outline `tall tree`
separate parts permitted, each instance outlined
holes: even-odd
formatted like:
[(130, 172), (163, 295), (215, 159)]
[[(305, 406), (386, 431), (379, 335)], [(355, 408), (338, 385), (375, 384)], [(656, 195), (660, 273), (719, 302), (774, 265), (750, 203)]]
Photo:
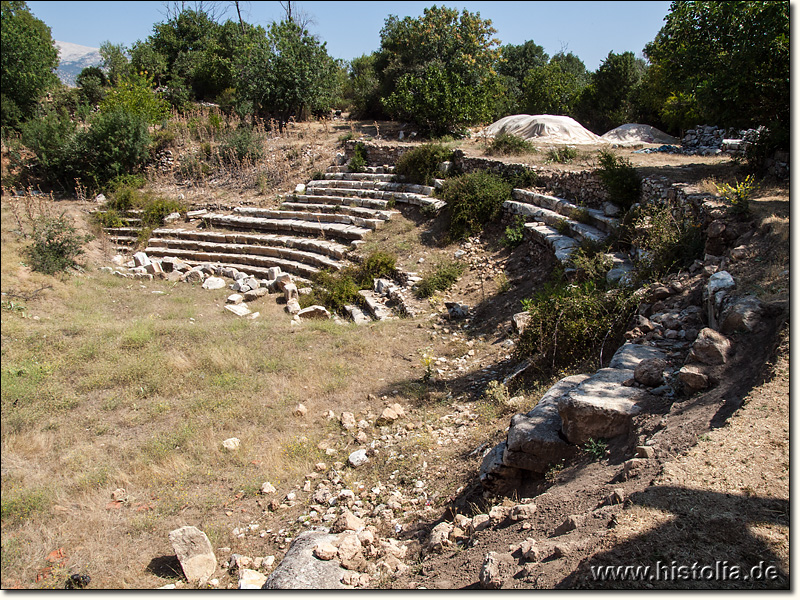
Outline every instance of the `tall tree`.
[(498, 41), (491, 36), (496, 32), (489, 20), (484, 20), (477, 14), (435, 6), (425, 9), (422, 18), (407, 17), (401, 20), (394, 16), (388, 17), (381, 32), (381, 47), (376, 60), (376, 69), (381, 80), (382, 102), (389, 113), (396, 118), (415, 122), (425, 129), (436, 134), (459, 132), (464, 126), (484, 120), (491, 116), (500, 94), (501, 87), (494, 67), (499, 56)]
[(238, 91), (241, 99), (250, 102), (254, 111), (262, 116), (272, 116), (284, 119), (294, 116), (302, 119), (306, 113), (327, 112), (332, 106), (337, 93), (336, 63), (328, 54), (325, 45), (295, 23), (287, 21), (271, 24), (266, 36), (254, 38), (240, 65)]
[(610, 51), (596, 72), (592, 73), (591, 82), (582, 92), (575, 109), (577, 118), (589, 129), (601, 135), (613, 128), (634, 120), (637, 113), (633, 102), (638, 88), (647, 70), (647, 65), (645, 61), (634, 56), (632, 52), (626, 52), (619, 54)]
[(719, 125), (742, 127), (774, 124), (786, 130), (788, 140), (789, 108), (789, 1), (750, 1), (738, 0), (722, 2), (698, 1), (674, 1), (661, 29), (654, 40), (645, 47), (645, 54), (652, 64), (658, 67), (668, 92), (684, 102), (692, 102), (705, 120)]
[(33, 116), (38, 101), (49, 88), (58, 85), (58, 80), (55, 71), (59, 62), (59, 54), (52, 38), (50, 28), (42, 21), (33, 16), (25, 2), (13, 0), (3, 0), (0, 4), (0, 32), (2, 47), (0, 55), (0, 124), (3, 128), (16, 126)]

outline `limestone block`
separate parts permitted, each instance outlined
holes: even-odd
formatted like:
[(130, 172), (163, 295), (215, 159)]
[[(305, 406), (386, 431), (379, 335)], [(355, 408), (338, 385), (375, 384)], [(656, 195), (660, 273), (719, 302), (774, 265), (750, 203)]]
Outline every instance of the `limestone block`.
[(562, 421), (562, 431), (570, 443), (580, 445), (584, 444), (590, 439), (609, 439), (628, 432), (631, 425), (632, 417), (640, 413), (641, 409), (637, 403), (644, 393), (637, 388), (623, 386), (623, 382), (633, 377), (633, 371), (628, 369), (619, 369), (605, 368), (597, 372), (559, 400), (558, 411)]
[(185, 526), (169, 532), (169, 539), (188, 581), (195, 582), (210, 578), (216, 570), (217, 561), (207, 536), (195, 526)]

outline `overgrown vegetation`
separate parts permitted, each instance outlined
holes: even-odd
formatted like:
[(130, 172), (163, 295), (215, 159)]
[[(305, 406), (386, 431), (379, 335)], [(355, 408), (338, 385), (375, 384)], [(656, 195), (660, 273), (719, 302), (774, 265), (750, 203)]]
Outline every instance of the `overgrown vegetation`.
[(750, 200), (753, 192), (758, 188), (753, 175), (747, 175), (743, 181), (736, 181), (734, 186), (726, 183), (716, 186), (718, 195), (725, 201), (731, 214), (745, 216), (750, 213)]
[(578, 157), (578, 152), (576, 148), (569, 146), (564, 146), (560, 148), (550, 148), (546, 155), (548, 162), (565, 164), (573, 161)]
[(512, 224), (507, 226), (500, 240), (500, 244), (509, 249), (513, 249), (520, 245), (523, 241), (526, 221), (524, 217), (517, 215), (514, 219)]
[(562, 371), (598, 368), (609, 359), (620, 343), (626, 326), (638, 303), (630, 288), (608, 288), (599, 269), (592, 274), (597, 277), (574, 283), (568, 281), (561, 270), (555, 271), (549, 282), (532, 297), (522, 302), (531, 317), (520, 337), (516, 351), (519, 357), (529, 357), (541, 376), (551, 377)]
[(701, 225), (693, 214), (666, 204), (648, 203), (633, 211), (627, 220), (632, 224), (631, 245), (639, 250), (636, 260), (636, 272), (639, 279), (657, 278), (669, 272), (682, 268), (688, 268), (695, 259), (702, 258), (705, 242)]
[(458, 279), (462, 274), (465, 268), (465, 263), (458, 261), (441, 261), (435, 265), (431, 271), (427, 273), (417, 285), (415, 289), (415, 293), (418, 298), (429, 298), (439, 291), (445, 291), (451, 287)]
[(609, 200), (620, 207), (623, 211), (627, 211), (640, 200), (642, 179), (628, 159), (618, 157), (613, 153), (602, 149), (598, 155), (600, 167), (597, 172), (609, 195)]
[(419, 145), (405, 152), (397, 161), (395, 167), (395, 174), (407, 182), (423, 185), (433, 185), (433, 180), (444, 176), (440, 169), (440, 165), (445, 161), (449, 161), (452, 155), (452, 150), (442, 144), (432, 143)]
[(50, 275), (64, 271), (76, 265), (75, 259), (83, 252), (83, 245), (88, 241), (88, 237), (78, 234), (71, 219), (63, 213), (57, 216), (41, 215), (31, 223), (31, 233), (32, 243), (26, 251), (32, 269)]
[(523, 138), (508, 133), (503, 129), (496, 134), (486, 148), (485, 153), (488, 156), (504, 156), (528, 154), (535, 152), (535, 148), (533, 144)]
[(453, 240), (460, 240), (480, 231), (488, 224), (496, 220), (500, 214), (502, 204), (511, 198), (512, 186), (500, 176), (486, 171), (477, 171), (446, 180), (439, 196), (446, 201), (450, 212), (449, 231), (449, 237)]
[(353, 156), (349, 162), (348, 167), (351, 172), (356, 173), (364, 172), (367, 164), (367, 158), (366, 149), (363, 143), (359, 142), (355, 144), (354, 149)]
[(319, 271), (313, 278), (314, 287), (311, 294), (301, 296), (301, 306), (306, 307), (315, 304), (319, 304), (336, 313), (344, 314), (344, 307), (349, 304), (358, 305), (364, 304), (358, 290), (372, 289), (375, 279), (394, 276), (396, 272), (396, 257), (389, 253), (381, 251), (375, 251), (365, 258), (361, 264), (343, 269), (337, 272)]

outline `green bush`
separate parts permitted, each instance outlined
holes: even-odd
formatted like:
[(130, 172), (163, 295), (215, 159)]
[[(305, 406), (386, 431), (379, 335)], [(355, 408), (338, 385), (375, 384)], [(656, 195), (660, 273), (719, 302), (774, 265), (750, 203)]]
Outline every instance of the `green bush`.
[(313, 276), (314, 288), (312, 294), (303, 297), (306, 305), (321, 304), (333, 312), (341, 313), (347, 304), (360, 304), (361, 298), (358, 292), (360, 288), (354, 279), (351, 272), (344, 272), (332, 273), (325, 271), (320, 271)]
[(576, 159), (578, 155), (577, 149), (569, 146), (565, 146), (561, 148), (553, 148), (549, 149), (546, 155), (547, 162), (552, 162), (566, 164)]
[(617, 205), (624, 211), (629, 210), (632, 205), (640, 201), (642, 190), (642, 179), (629, 161), (623, 158), (619, 158), (614, 154), (603, 149), (599, 154), (600, 167), (597, 172), (609, 195), (609, 200)]
[(532, 143), (525, 139), (508, 133), (503, 129), (495, 135), (495, 136), (486, 148), (485, 153), (488, 156), (502, 156), (528, 154), (537, 151)]
[(41, 215), (32, 221), (32, 235), (33, 243), (25, 251), (30, 261), (31, 268), (36, 271), (51, 275), (74, 266), (76, 257), (83, 253), (82, 245), (90, 238), (77, 234), (72, 222), (64, 213), (56, 217)]
[(348, 165), (349, 170), (354, 173), (364, 172), (367, 165), (367, 160), (366, 149), (363, 143), (359, 142), (354, 145), (354, 153)]
[(501, 245), (509, 249), (515, 248), (521, 244), (524, 238), (524, 227), (526, 222), (524, 217), (517, 215), (512, 225), (507, 226), (503, 235), (500, 240)]
[(446, 181), (439, 196), (446, 202), (450, 211), (449, 235), (453, 240), (462, 239), (480, 231), (488, 224), (496, 220), (500, 213), (503, 202), (511, 199), (512, 186), (497, 175), (484, 171), (468, 173)]
[(98, 188), (110, 180), (137, 171), (149, 157), (151, 142), (147, 120), (143, 115), (128, 112), (119, 106), (110, 111), (98, 113), (92, 120), (90, 129), (86, 133), (85, 150), (80, 179), (93, 183)]
[(397, 160), (394, 173), (408, 182), (423, 185), (432, 185), (435, 178), (443, 175), (439, 169), (440, 164), (451, 159), (453, 151), (441, 144), (424, 144), (407, 151)]
[(103, 212), (99, 212), (95, 213), (95, 218), (102, 228), (114, 228), (123, 227), (124, 223), (118, 212), (114, 209)]
[(718, 195), (722, 197), (728, 206), (728, 211), (735, 215), (748, 215), (750, 211), (750, 199), (753, 192), (757, 187), (755, 183), (753, 174), (746, 176), (742, 182), (736, 182), (735, 187), (728, 184), (716, 185)]
[(163, 225), (165, 217), (174, 212), (185, 214), (186, 208), (183, 204), (177, 201), (158, 198), (147, 202), (143, 207), (142, 222), (142, 227), (157, 227)]
[(637, 300), (629, 290), (621, 289), (607, 291), (603, 285), (598, 285), (593, 281), (571, 284), (556, 276), (532, 298), (522, 302), (531, 317), (520, 337), (516, 351), (519, 356), (529, 358), (542, 376), (551, 377), (563, 370), (577, 368), (599, 368), (621, 343), (626, 325), (637, 305)]
[(253, 161), (259, 160), (264, 154), (262, 142), (262, 136), (249, 127), (243, 126), (230, 132), (220, 145), (220, 154), (223, 159), (229, 162), (246, 160)]
[(657, 278), (675, 269), (688, 268), (696, 258), (702, 258), (705, 244), (702, 228), (697, 220), (691, 213), (687, 214), (672, 208), (668, 205), (647, 204), (634, 211), (628, 220), (632, 223), (631, 244), (640, 250), (636, 263), (636, 274), (639, 279)]
[(374, 279), (383, 277), (392, 276), (396, 270), (396, 257), (386, 252), (380, 251), (376, 251), (368, 256), (360, 266), (356, 276), (356, 281), (362, 290), (372, 288)]
[(540, 183), (539, 178), (535, 171), (528, 169), (523, 169), (510, 174), (506, 174), (504, 178), (513, 188), (528, 189), (538, 187)]
[(76, 125), (66, 113), (49, 110), (40, 115), (39, 118), (29, 120), (20, 126), (22, 144), (34, 154), (36, 159), (32, 164), (34, 172), (47, 183), (60, 185), (65, 189), (74, 183), (74, 178), (79, 175), (78, 159), (84, 152)]
[(445, 261), (437, 264), (433, 271), (423, 277), (416, 287), (415, 293), (418, 298), (428, 298), (438, 291), (446, 291), (456, 282), (463, 272), (465, 267), (464, 263), (453, 261)]

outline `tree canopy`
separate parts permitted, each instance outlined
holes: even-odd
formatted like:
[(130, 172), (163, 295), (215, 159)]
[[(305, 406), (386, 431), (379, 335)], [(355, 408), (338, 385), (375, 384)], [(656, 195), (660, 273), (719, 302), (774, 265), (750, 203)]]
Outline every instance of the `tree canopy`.
[(645, 55), (658, 70), (664, 86), (670, 91), (673, 107), (682, 102), (687, 110), (695, 110), (704, 120), (726, 126), (745, 127), (775, 124), (788, 129), (789, 117), (789, 1), (748, 1), (739, 0), (724, 2), (695, 1), (673, 1), (665, 24), (654, 40), (645, 47)]
[(42, 21), (33, 16), (25, 2), (14, 0), (3, 0), (0, 4), (0, 33), (2, 46), (0, 79), (0, 123), (3, 128), (16, 127), (34, 114), (38, 101), (47, 90), (58, 83), (55, 71), (59, 62), (59, 54), (52, 38), (50, 28)]
[(495, 67), (499, 54), (498, 41), (492, 37), (496, 31), (489, 20), (482, 19), (480, 15), (448, 8), (434, 6), (425, 9), (422, 17), (400, 19), (395, 16), (388, 17), (381, 32), (381, 48), (376, 58), (375, 67), (379, 77), (383, 105), (394, 118), (412, 121), (428, 131), (437, 134), (456, 132), (465, 126), (491, 117), (501, 89)]

